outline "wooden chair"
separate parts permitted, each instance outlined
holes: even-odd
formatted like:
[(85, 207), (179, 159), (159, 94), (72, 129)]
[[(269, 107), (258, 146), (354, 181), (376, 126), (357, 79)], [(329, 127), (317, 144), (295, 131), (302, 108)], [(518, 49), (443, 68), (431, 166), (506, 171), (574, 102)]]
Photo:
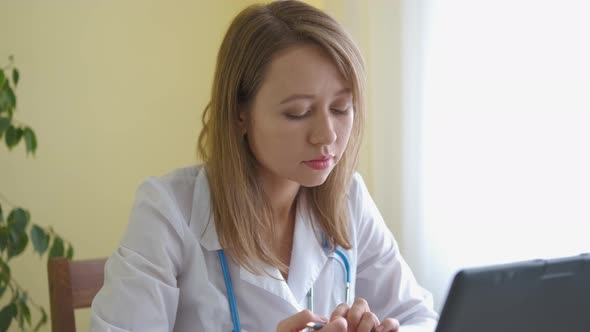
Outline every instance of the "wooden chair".
[(48, 275), (50, 299), (50, 312), (52, 332), (76, 332), (74, 310), (80, 308), (89, 308), (93, 299), (102, 286), (104, 281), (104, 266), (107, 258), (88, 260), (70, 260), (63, 258), (54, 258), (48, 260)]

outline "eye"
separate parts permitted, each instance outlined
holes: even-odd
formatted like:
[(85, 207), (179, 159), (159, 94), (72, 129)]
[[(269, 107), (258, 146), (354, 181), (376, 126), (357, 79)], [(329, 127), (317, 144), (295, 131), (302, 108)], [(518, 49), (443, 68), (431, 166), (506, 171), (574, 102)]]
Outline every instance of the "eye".
[(349, 113), (350, 107), (335, 107), (330, 109), (335, 113), (339, 115), (345, 115)]
[(289, 112), (283, 114), (289, 119), (295, 120), (302, 119), (306, 117), (307, 117), (310, 112), (311, 111), (307, 110), (304, 112), (298, 112), (300, 113), (293, 112)]

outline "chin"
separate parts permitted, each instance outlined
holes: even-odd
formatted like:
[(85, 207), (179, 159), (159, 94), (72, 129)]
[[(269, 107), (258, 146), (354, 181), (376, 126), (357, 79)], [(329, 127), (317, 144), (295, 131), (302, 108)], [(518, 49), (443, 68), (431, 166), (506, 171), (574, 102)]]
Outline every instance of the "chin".
[(312, 176), (307, 176), (303, 178), (298, 181), (301, 186), (308, 187), (314, 187), (322, 185), (327, 179), (330, 173), (331, 172), (326, 172), (322, 174), (316, 174)]

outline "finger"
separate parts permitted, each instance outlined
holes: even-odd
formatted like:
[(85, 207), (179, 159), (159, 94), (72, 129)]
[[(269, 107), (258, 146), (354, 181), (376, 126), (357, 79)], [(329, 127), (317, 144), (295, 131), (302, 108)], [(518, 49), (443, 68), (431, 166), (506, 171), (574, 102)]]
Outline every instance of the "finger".
[(330, 318), (330, 321), (334, 320), (335, 318), (340, 317), (346, 318), (349, 308), (347, 304), (343, 303), (339, 305), (338, 305), (332, 314)]
[(362, 317), (365, 312), (370, 312), (370, 309), (368, 305), (367, 301), (361, 298), (357, 298), (354, 302), (352, 306), (348, 311), (348, 313), (346, 317), (348, 321), (349, 326), (351, 326), (353, 331), (357, 328), (360, 322)]
[(377, 327), (376, 332), (398, 332), (399, 330), (400, 325), (398, 320), (391, 318), (387, 318)]
[(342, 317), (335, 317), (332, 321), (328, 323), (325, 327), (321, 329), (321, 332), (346, 332), (347, 330), (348, 324), (346, 320)]
[(304, 310), (279, 322), (276, 332), (294, 332), (299, 331), (305, 328), (308, 322), (316, 322), (323, 321), (320, 316), (315, 314), (308, 310)]
[(377, 316), (371, 312), (365, 312), (362, 316), (362, 317), (357, 327), (357, 332), (370, 332), (375, 330), (373, 329), (377, 327), (380, 325)]

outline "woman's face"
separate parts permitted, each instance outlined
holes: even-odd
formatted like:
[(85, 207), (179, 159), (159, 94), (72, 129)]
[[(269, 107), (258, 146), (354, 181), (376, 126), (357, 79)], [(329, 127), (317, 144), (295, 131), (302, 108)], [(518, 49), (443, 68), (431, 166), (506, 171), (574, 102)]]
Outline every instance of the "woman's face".
[(340, 159), (346, 148), (352, 128), (354, 115), (351, 87), (341, 74), (326, 52), (316, 45), (299, 45), (291, 47), (276, 54), (268, 67), (260, 88), (249, 108), (241, 114), (250, 148), (258, 162), (260, 174), (273, 182), (287, 180), (309, 187), (322, 184)]

